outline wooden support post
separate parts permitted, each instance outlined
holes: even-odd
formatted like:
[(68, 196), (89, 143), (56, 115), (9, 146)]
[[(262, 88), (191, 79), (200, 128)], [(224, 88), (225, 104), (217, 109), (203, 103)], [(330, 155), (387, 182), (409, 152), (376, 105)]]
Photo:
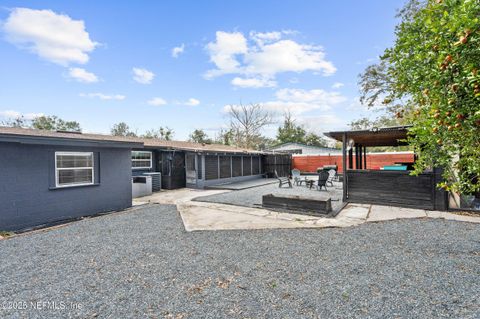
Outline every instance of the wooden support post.
[(362, 145), (359, 145), (358, 149), (359, 151), (359, 157), (358, 161), (359, 165), (359, 169), (360, 169), (364, 168), (362, 167), (363, 161), (362, 156), (363, 156), (362, 152), (363, 148)]
[(363, 153), (364, 163), (364, 169), (367, 169), (367, 155), (366, 146), (364, 146), (363, 149), (364, 149)]
[(342, 159), (343, 179), (343, 202), (346, 202), (347, 198), (347, 182), (348, 184), (347, 177), (347, 155), (346, 151), (347, 143), (347, 137), (346, 133), (343, 134), (342, 153)]
[(355, 146), (355, 169), (359, 169), (359, 147), (356, 143)]
[(349, 169), (353, 169), (353, 149), (352, 147), (349, 151), (349, 163), (348, 167)]

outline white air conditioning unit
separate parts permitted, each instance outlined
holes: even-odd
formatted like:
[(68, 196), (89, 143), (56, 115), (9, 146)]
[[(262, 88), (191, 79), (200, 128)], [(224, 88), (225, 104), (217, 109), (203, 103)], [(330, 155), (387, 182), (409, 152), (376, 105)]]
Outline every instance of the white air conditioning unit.
[(152, 194), (152, 177), (150, 176), (133, 176), (132, 179), (132, 197), (135, 198), (150, 195)]

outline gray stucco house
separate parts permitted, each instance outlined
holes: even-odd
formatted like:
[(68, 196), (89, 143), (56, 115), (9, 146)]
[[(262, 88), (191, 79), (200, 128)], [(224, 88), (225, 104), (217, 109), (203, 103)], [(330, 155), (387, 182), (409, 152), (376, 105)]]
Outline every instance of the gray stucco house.
[(203, 188), (214, 185), (259, 178), (277, 171), (280, 176), (286, 176), (291, 170), (291, 157), (287, 155), (275, 155), (231, 146), (150, 139), (69, 132), (60, 132), (8, 127), (0, 127), (0, 230), (5, 231), (27, 229), (105, 212), (121, 210), (132, 206), (132, 182), (143, 179), (136, 177), (151, 173), (161, 173), (161, 184), (153, 191), (186, 187)]
[(0, 127), (0, 230), (17, 230), (114, 210), (121, 210), (131, 206), (132, 202), (131, 173), (131, 148), (142, 147), (142, 143), (118, 137), (102, 135), (56, 132), (16, 128)]
[(162, 189), (174, 189), (183, 187), (198, 188), (203, 188), (214, 185), (259, 178), (268, 170), (263, 161), (264, 153), (220, 144), (204, 144), (181, 141), (169, 141), (154, 139), (141, 139), (145, 146), (140, 149), (134, 149), (132, 153), (132, 164), (133, 175), (140, 175), (146, 172), (160, 172), (162, 176)]

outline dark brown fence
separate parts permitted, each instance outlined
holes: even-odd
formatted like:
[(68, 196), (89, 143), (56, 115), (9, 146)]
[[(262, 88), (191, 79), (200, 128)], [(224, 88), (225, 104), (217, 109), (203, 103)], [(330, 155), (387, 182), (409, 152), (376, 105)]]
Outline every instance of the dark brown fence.
[(232, 159), (232, 175), (233, 177), (237, 177), (242, 176), (242, 157), (238, 156), (233, 156)]
[(421, 174), (417, 176), (411, 176), (408, 171), (360, 170), (347, 170), (347, 202), (368, 203), (393, 206), (417, 208), (431, 210), (446, 210), (446, 193), (435, 186), (439, 176), (433, 172)]
[(217, 179), (219, 178), (218, 173), (218, 156), (216, 155), (206, 155), (205, 158), (205, 179), (208, 180)]
[(244, 156), (243, 159), (243, 176), (247, 176), (252, 175), (251, 164), (251, 157), (249, 156)]
[(167, 189), (174, 189), (181, 188), (186, 186), (185, 165), (185, 152), (168, 151), (163, 152), (159, 152), (159, 169), (161, 169), (162, 177), (162, 188)]
[(291, 175), (292, 163), (292, 156), (289, 154), (282, 154), (280, 155), (263, 155), (263, 172), (269, 175), (269, 177), (273, 177), (276, 169), (279, 176), (284, 177)]

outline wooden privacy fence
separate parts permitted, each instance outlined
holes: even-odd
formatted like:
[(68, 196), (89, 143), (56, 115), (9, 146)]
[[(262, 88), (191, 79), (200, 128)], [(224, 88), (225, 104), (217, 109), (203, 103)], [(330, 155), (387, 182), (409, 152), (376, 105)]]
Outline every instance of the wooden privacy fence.
[[(300, 156), (296, 155), (292, 157), (292, 168), (296, 168), (303, 172), (316, 172), (317, 168), (320, 168), (326, 165), (337, 165), (339, 174), (343, 172), (342, 161), (342, 154), (338, 155), (304, 155)], [(373, 153), (367, 154), (367, 169), (378, 169), (386, 165), (392, 165), (396, 163), (414, 163), (414, 154), (410, 152), (400, 152), (398, 153)]]
[(263, 172), (267, 174), (271, 177), (273, 177), (275, 169), (280, 177), (285, 177), (291, 174), (292, 164), (292, 156), (289, 154), (284, 154), (280, 155), (264, 155), (263, 160)]
[(417, 176), (411, 176), (408, 171), (388, 171), (380, 170), (376, 171), (354, 170), (347, 170), (347, 176), (348, 180), (347, 201), (357, 203), (379, 204), (382, 205), (417, 208), (431, 210), (447, 210), (447, 199), (445, 191), (436, 187), (436, 185), (441, 179), (441, 171), (437, 170), (426, 172)]

